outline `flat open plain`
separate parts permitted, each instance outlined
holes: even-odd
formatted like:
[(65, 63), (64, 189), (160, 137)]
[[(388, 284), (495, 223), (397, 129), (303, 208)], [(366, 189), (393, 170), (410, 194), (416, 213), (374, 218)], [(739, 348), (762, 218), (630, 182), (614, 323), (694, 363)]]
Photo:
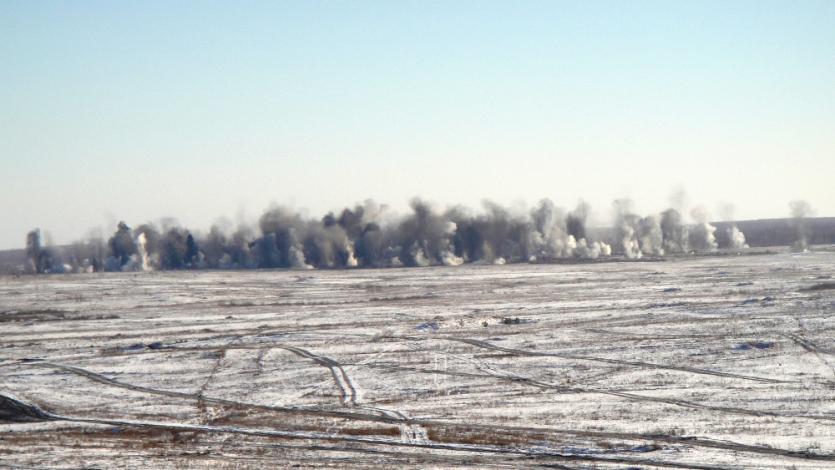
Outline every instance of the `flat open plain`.
[(811, 253), (681, 258), (662, 261), (318, 271), (165, 272), (0, 278), (0, 468), (274, 468), (286, 466), (628, 468), (835, 468), (835, 251)]

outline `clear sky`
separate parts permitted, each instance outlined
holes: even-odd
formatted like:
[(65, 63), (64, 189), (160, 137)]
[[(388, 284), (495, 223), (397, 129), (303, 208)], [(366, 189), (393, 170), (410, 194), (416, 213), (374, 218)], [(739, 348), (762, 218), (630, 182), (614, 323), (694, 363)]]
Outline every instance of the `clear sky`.
[(507, 204), (549, 197), (568, 207), (583, 197), (605, 218), (615, 197), (632, 197), (641, 212), (664, 209), (677, 187), (686, 189), (689, 201), (714, 211), (722, 201), (735, 204), (737, 218), (785, 216), (791, 199), (807, 199), (820, 215), (835, 215), (835, 1), (651, 1), (575, 2), (476, 1), (120, 2), (4, 1), (0, 10), (0, 248), (22, 247), (29, 228), (42, 227), (60, 244), (82, 237), (89, 229), (124, 219), (132, 225), (170, 215), (192, 228), (207, 228), (219, 216), (257, 215), (272, 202), (291, 204), (318, 213), (371, 198), (402, 208), (415, 194), (440, 203), (478, 204), (485, 197)]

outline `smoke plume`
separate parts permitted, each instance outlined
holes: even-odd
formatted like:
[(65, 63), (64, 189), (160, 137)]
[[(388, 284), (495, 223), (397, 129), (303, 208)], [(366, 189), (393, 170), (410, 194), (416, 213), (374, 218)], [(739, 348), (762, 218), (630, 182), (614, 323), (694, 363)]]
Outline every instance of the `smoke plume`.
[(725, 230), (726, 234), (725, 240), (727, 244), (726, 247), (737, 250), (745, 249), (749, 248), (744, 234), (738, 227), (735, 222), (734, 217), (735, 208), (733, 204), (727, 203), (723, 203), (720, 207), (720, 214), (723, 221), (730, 222), (731, 226)]
[(662, 234), (664, 250), (669, 253), (686, 253), (689, 249), (689, 232), (688, 228), (684, 223), (683, 219), (679, 211), (674, 208), (670, 208), (662, 212), (660, 225)]
[(796, 252), (808, 251), (808, 240), (810, 233), (807, 218), (813, 215), (813, 211), (810, 204), (803, 200), (795, 200), (790, 202), (790, 210), (792, 219), (792, 223), (794, 227), (796, 236), (796, 240), (792, 248)]
[[(398, 215), (370, 200), (320, 217), (311, 217), (287, 207), (273, 205), (261, 215), (256, 225), (218, 223), (205, 232), (188, 230), (169, 218), (158, 225), (146, 223), (133, 228), (123, 221), (118, 223), (113, 234), (105, 241), (98, 236), (64, 247), (45, 247), (38, 229), (26, 235), (26, 270), (33, 273), (215, 269), (256, 269), (260, 268), (319, 269), (449, 266), (471, 263), (493, 264), (555, 262), (562, 260), (589, 260), (616, 255), (635, 260), (645, 257), (687, 253), (692, 248), (701, 251), (717, 250), (716, 229), (708, 221), (708, 213), (699, 207), (691, 212), (696, 225), (686, 226), (678, 209), (670, 208), (658, 214), (637, 215), (629, 199), (614, 200), (614, 226), (609, 230), (588, 227), (590, 206), (582, 201), (572, 210), (563, 209), (547, 198), (530, 208), (508, 208), (487, 200), (478, 212), (459, 206), (444, 209), (417, 198), (411, 201), (407, 214)], [(797, 249), (805, 249), (809, 230), (804, 220), (812, 211), (806, 203), (795, 201), (791, 206), (797, 233)], [(728, 231), (730, 247), (746, 248), (745, 235), (734, 225)]]
[(690, 238), (692, 246), (697, 250), (702, 251), (708, 251), (710, 252), (718, 250), (718, 244), (715, 237), (716, 227), (709, 223), (709, 212), (703, 206), (697, 206), (691, 210), (690, 216), (698, 223), (692, 229)]
[(627, 259), (640, 259), (643, 255), (638, 237), (640, 221), (640, 217), (632, 212), (632, 201), (627, 199), (620, 199), (613, 202), (616, 216), (615, 219), (615, 228), (616, 236), (620, 244), (622, 252)]

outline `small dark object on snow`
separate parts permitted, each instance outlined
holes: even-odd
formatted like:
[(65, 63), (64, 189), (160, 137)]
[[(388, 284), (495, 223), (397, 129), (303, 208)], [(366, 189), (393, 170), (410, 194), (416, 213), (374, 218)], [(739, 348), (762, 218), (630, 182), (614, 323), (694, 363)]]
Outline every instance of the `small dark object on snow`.
[(652, 452), (663, 449), (657, 444), (652, 443), (654, 444), (648, 444), (636, 446), (630, 449), (633, 452)]
[(224, 354), (220, 351), (207, 351), (198, 356), (202, 359), (217, 359), (221, 358)]
[(501, 322), (506, 325), (515, 324), (520, 324), (521, 320), (517, 317), (513, 318), (507, 317), (503, 317), (505, 318), (502, 318)]
[(761, 350), (765, 349), (769, 349), (774, 346), (774, 342), (758, 341), (748, 341), (748, 342), (736, 344), (733, 348), (735, 350), (744, 350), (759, 349)]
[(434, 331), (438, 331), (440, 325), (436, 322), (426, 322), (419, 324), (416, 328), (417, 330), (424, 331), (430, 330)]
[(161, 342), (154, 342), (149, 344), (146, 346), (150, 349), (159, 350), (157, 349), (162, 349), (163, 345)]
[(680, 292), (683, 289), (675, 287), (674, 287), (664, 288), (663, 292), (666, 293)]

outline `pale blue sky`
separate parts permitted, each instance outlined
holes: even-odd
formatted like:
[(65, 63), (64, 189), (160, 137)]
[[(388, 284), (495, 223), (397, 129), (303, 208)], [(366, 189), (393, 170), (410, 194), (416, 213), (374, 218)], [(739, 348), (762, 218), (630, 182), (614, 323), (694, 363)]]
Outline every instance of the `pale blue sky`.
[(785, 216), (789, 199), (806, 198), (821, 216), (835, 213), (835, 1), (564, 2), (406, 1), (352, 2), (14, 2), (3, 0), (0, 11), (0, 248), (22, 247), (26, 230), (40, 226), (62, 244), (83, 236), (88, 229), (122, 219), (135, 224), (169, 215), (192, 227), (207, 228), (218, 216), (257, 215), (272, 202), (295, 204), (318, 213), (370, 198), (404, 208), (410, 196), (419, 195), (437, 202), (477, 205), (483, 197), (506, 203), (550, 197), (566, 207), (585, 197), (605, 219), (613, 198), (630, 196), (642, 212), (664, 209), (673, 190), (684, 186), (691, 201), (715, 210), (722, 201), (734, 202), (739, 218)]

